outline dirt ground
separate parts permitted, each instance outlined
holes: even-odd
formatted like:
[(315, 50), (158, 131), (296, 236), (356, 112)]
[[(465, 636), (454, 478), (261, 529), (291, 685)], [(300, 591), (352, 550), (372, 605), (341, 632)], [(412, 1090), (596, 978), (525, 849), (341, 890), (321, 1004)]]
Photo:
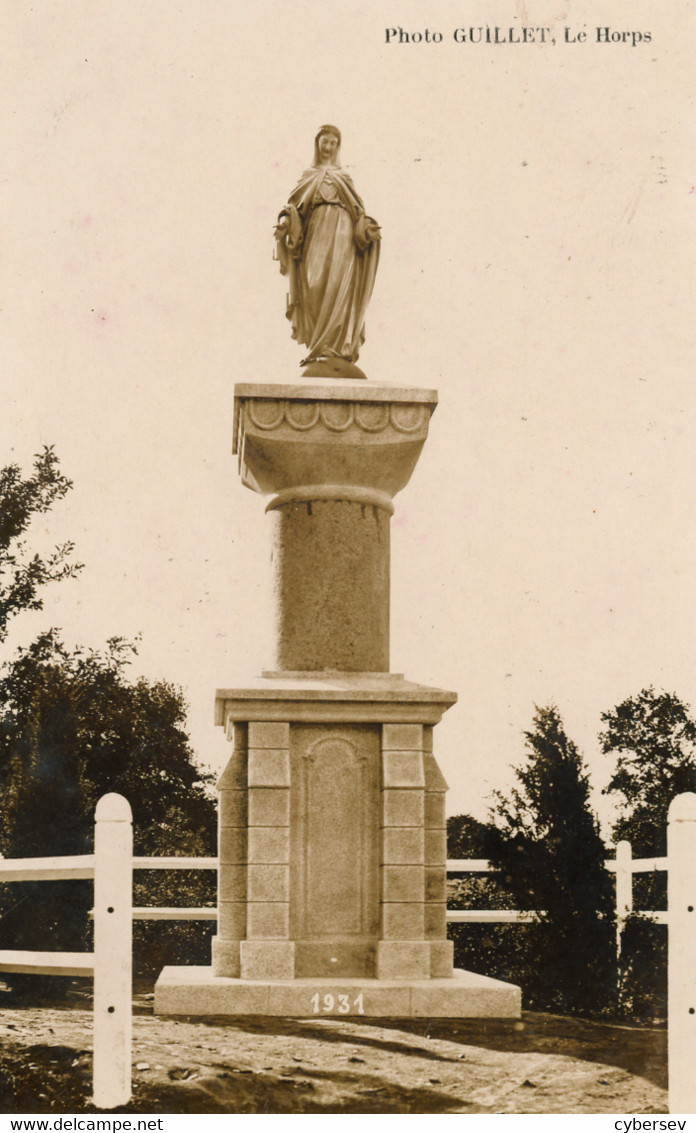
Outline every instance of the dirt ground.
[[(140, 1113), (666, 1113), (666, 1032), (659, 1028), (608, 1025), (526, 1012), (521, 1022), (449, 1020), (372, 1020), (241, 1018), (167, 1019), (153, 1016), (151, 992), (139, 991), (134, 1002), (133, 1101), (119, 1112)], [(0, 1113), (90, 1113), (92, 1022), (90, 992), (75, 987), (68, 1002), (28, 1006), (0, 993)]]

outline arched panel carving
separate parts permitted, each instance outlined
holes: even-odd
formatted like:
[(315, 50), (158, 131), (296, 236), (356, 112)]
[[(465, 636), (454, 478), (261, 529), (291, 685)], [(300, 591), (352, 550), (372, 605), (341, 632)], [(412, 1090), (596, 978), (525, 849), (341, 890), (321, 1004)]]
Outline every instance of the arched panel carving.
[(363, 725), (330, 730), (320, 725), (295, 728), (293, 782), (294, 838), (291, 914), (294, 925), (293, 935), (314, 941), (364, 939), (376, 933), (378, 926), (378, 861), (379, 737), (376, 729)]

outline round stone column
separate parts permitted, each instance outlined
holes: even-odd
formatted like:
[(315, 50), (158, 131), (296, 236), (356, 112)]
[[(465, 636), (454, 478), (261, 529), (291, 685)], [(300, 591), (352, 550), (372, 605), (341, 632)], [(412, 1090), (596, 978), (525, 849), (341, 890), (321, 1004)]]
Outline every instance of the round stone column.
[(289, 502), (272, 507), (273, 539), (272, 559), (276, 610), (276, 669), (295, 671), (389, 671), (389, 511), (384, 506), (340, 498)]
[(430, 417), (438, 400), (435, 390), (306, 379), (300, 386), (269, 383), (240, 384), (235, 387), (235, 443), (243, 484), (255, 491), (273, 497), (267, 507), (273, 527), (273, 565), (276, 637), (275, 671), (296, 672), (389, 672), (389, 522), (394, 510), (393, 497), (409, 480), (427, 436)]

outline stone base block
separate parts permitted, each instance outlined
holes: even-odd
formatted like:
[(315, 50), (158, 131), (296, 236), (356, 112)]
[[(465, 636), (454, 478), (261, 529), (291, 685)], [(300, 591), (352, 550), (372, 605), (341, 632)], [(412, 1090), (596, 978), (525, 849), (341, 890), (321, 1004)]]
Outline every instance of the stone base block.
[(457, 969), (450, 979), (399, 980), (319, 979), (273, 980), (244, 980), (214, 976), (210, 967), (165, 967), (155, 986), (155, 1013), (163, 1015), (212, 1016), (265, 1015), (304, 1018), (343, 1017), (355, 1022), (360, 1016), (390, 1018), (433, 1017), (444, 1018), (519, 1018), (521, 1011), (520, 987), (477, 974)]
[(422, 940), (406, 941), (379, 941), (377, 945), (376, 976), (380, 980), (429, 978), (431, 973), (431, 959), (430, 944)]
[(369, 940), (350, 942), (341, 942), (309, 941), (295, 941), (295, 977), (300, 978), (310, 978), (314, 977), (335, 979), (337, 971), (347, 978), (375, 978), (375, 946), (373, 941)]
[(241, 976), (240, 953), (240, 940), (224, 940), (218, 936), (213, 936), (211, 944), (212, 962), (212, 971), (214, 975), (235, 978)]
[(454, 943), (451, 941), (444, 940), (442, 941), (433, 941), (429, 942), (431, 961), (431, 967), (430, 974), (432, 978), (448, 978), (452, 976), (453, 969), (454, 949)]
[(279, 940), (242, 940), (240, 944), (241, 975), (244, 980), (261, 980), (292, 979), (294, 975), (294, 959), (295, 947), (294, 942)]

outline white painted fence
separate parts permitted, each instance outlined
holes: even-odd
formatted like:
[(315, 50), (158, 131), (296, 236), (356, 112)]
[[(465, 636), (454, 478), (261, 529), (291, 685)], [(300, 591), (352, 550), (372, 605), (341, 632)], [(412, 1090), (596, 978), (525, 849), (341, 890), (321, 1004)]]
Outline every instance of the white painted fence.
[(668, 975), (668, 1060), (670, 1113), (689, 1114), (696, 1113), (696, 957), (695, 939), (696, 901), (696, 794), (690, 792), (677, 796), (670, 805), (668, 815)]
[[(460, 910), (448, 909), (446, 918), (448, 923), (532, 923), (538, 920), (540, 914), (536, 911), (472, 909)], [(466, 873), (495, 873), (495, 869), (487, 859), (447, 859), (447, 874)]]
[(133, 857), (132, 813), (127, 799), (111, 792), (100, 799), (95, 810), (95, 838), (93, 855), (19, 859), (0, 859), (0, 884), (29, 881), (94, 880), (94, 948), (92, 953), (47, 952), (20, 950), (0, 950), (0, 972), (89, 977), (94, 980), (93, 1103), (102, 1110), (127, 1104), (131, 1095), (132, 1029), (132, 920), (217, 920), (216, 908), (147, 908), (132, 906), (132, 876), (134, 870), (217, 869), (217, 858), (168, 857), (164, 858)]
[(94, 951), (90, 953), (42, 952), (12, 950), (0, 950), (0, 971), (70, 976), (91, 976), (94, 982), (94, 1026), (93, 1097), (96, 1107), (107, 1109), (126, 1104), (131, 1094), (132, 960), (132, 819), (130, 805), (121, 795), (111, 793), (100, 798), (95, 811), (95, 854), (60, 858), (0, 859), (0, 882), (94, 879)]
[[(633, 874), (668, 870), (668, 857), (657, 857), (642, 859), (633, 859), (631, 844), (627, 841), (620, 841), (616, 848), (616, 857), (605, 861), (605, 869), (616, 874), (616, 894), (615, 899), (616, 915), (617, 955), (620, 955), (622, 934), (626, 919), (634, 910), (633, 901)], [(457, 910), (447, 909), (447, 919), (448, 923), (533, 923), (545, 914), (539, 911), (521, 910), (489, 910), (475, 909)], [(468, 873), (496, 873), (495, 869), (487, 859), (448, 859), (447, 864), (447, 874)], [(655, 923), (667, 924), (667, 912), (663, 910), (641, 911), (641, 915)]]
[[(0, 859), (0, 882), (82, 879), (94, 879), (94, 953), (57, 953), (0, 950), (0, 971), (94, 977), (94, 1103), (104, 1110), (127, 1104), (131, 1094), (132, 1018), (132, 920), (217, 920), (216, 908), (149, 908), (132, 906), (132, 874), (135, 869), (218, 869), (217, 858), (134, 858), (132, 854), (132, 822), (130, 806), (122, 796), (109, 794), (100, 799), (95, 812), (95, 854), (60, 858)], [(604, 863), (616, 876), (617, 925), (622, 927), (633, 908), (632, 883), (633, 873), (668, 870), (668, 911), (642, 914), (669, 926), (668, 988), (670, 1113), (696, 1113), (696, 962), (694, 938), (696, 911), (696, 793), (678, 795), (669, 808), (667, 858), (632, 859), (630, 843), (618, 843), (616, 857)], [(448, 922), (523, 923), (539, 919), (539, 912), (512, 910), (448, 910)], [(479, 859), (449, 859), (447, 873), (491, 872), (490, 862)]]

